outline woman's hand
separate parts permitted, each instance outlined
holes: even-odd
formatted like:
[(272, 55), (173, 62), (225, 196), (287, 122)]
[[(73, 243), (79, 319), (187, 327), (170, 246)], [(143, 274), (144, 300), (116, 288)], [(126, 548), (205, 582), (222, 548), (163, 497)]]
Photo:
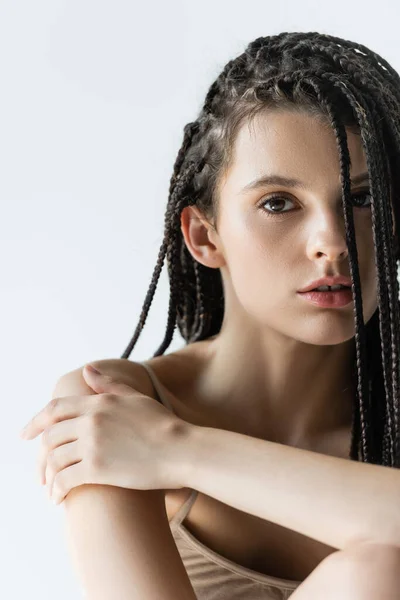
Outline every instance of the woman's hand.
[(83, 484), (103, 484), (139, 490), (180, 488), (185, 485), (176, 480), (179, 469), (173, 468), (177, 455), (174, 445), (191, 426), (154, 399), (138, 392), (128, 385), (114, 381), (111, 377), (94, 373), (85, 366), (83, 374), (87, 384), (95, 391), (96, 395), (56, 397), (30, 421), (24, 430), (24, 439), (33, 439), (42, 432), (42, 445), (39, 461), (39, 470), (43, 484), (47, 484), (50, 495), (56, 504), (61, 503), (71, 489)]

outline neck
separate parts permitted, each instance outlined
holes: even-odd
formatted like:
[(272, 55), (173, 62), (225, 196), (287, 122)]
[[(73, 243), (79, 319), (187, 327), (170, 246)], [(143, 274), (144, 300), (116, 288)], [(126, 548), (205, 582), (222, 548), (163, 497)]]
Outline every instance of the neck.
[(227, 428), (251, 432), (255, 436), (290, 445), (308, 445), (314, 439), (351, 427), (353, 404), (355, 396), (354, 355), (354, 339), (334, 346), (314, 346), (297, 342), (283, 352), (281, 343), (270, 336), (267, 344), (243, 336), (236, 338), (226, 331), (203, 342), (203, 367), (196, 385), (203, 404), (210, 409)]

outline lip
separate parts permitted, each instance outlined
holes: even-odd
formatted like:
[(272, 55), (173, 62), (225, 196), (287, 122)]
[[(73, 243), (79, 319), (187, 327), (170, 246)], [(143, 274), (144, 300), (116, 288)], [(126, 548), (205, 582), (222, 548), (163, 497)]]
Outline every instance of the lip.
[(302, 289), (297, 292), (302, 293), (307, 292), (321, 286), (331, 286), (340, 284), (347, 286), (351, 288), (351, 279), (347, 277), (339, 275), (340, 276), (327, 276), (314, 281), (310, 283)]
[(322, 308), (341, 308), (349, 305), (353, 302), (352, 291), (351, 289), (342, 289), (342, 290), (327, 292), (312, 291), (304, 292), (298, 292), (303, 299), (313, 304)]

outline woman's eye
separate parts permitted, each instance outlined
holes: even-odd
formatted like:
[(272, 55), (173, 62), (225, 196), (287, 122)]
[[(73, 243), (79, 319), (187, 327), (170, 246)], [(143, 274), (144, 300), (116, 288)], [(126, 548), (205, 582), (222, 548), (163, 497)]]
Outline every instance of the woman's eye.
[[(369, 204), (366, 206), (359, 206), (359, 204), (357, 201), (356, 207), (361, 208), (371, 208), (371, 203), (370, 198), (371, 200), (371, 194), (369, 190), (362, 192), (353, 195), (353, 198), (365, 198), (363, 199), (368, 198), (369, 200)], [(364, 204), (362, 201), (361, 204)]]
[[(288, 212), (288, 210), (283, 210), (285, 201), (293, 204), (293, 200), (290, 199), (283, 196), (274, 196), (262, 201), (259, 205), (268, 215), (281, 214)], [(362, 192), (352, 195), (353, 200), (355, 208), (371, 208), (371, 203), (370, 201), (371, 195), (369, 190)], [(368, 204), (364, 206), (366, 198), (368, 200)], [(269, 204), (271, 208), (265, 208)]]
[[(282, 208), (282, 203), (287, 202), (294, 202), (289, 199), (281, 196), (274, 196), (269, 198), (260, 205), (267, 213), (272, 214), (279, 214), (286, 211), (279, 210), (279, 203), (281, 203), (280, 205)], [(275, 209), (270, 210), (265, 208), (267, 204), (269, 204), (272, 203), (275, 207)], [(278, 210), (276, 210), (276, 207), (277, 203), (278, 205)]]

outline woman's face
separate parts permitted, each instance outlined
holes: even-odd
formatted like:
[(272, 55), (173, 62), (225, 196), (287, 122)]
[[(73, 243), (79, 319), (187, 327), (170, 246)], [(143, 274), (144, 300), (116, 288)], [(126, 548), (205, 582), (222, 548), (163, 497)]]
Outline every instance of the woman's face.
[[(354, 336), (353, 302), (340, 309), (322, 309), (305, 301), (297, 292), (309, 283), (327, 274), (350, 275), (341, 193), (340, 168), (336, 138), (333, 130), (305, 112), (275, 111), (255, 117), (252, 125), (245, 124), (239, 131), (234, 146), (234, 160), (220, 187), (220, 212), (217, 226), (218, 232), (208, 231), (209, 238), (215, 246), (214, 254), (198, 254), (197, 259), (209, 266), (220, 266), (224, 284), (226, 308), (242, 320), (241, 325), (273, 327), (289, 337), (313, 344), (333, 344), (342, 342)], [(377, 278), (375, 264), (367, 165), (360, 137), (347, 130), (349, 151), (351, 159), (350, 178), (355, 181), (365, 172), (367, 176), (350, 187), (359, 207), (353, 209), (365, 323), (369, 320), (377, 308)], [(262, 182), (263, 178), (274, 175), (299, 180), (296, 185)], [(280, 197), (268, 203), (274, 194)]]

